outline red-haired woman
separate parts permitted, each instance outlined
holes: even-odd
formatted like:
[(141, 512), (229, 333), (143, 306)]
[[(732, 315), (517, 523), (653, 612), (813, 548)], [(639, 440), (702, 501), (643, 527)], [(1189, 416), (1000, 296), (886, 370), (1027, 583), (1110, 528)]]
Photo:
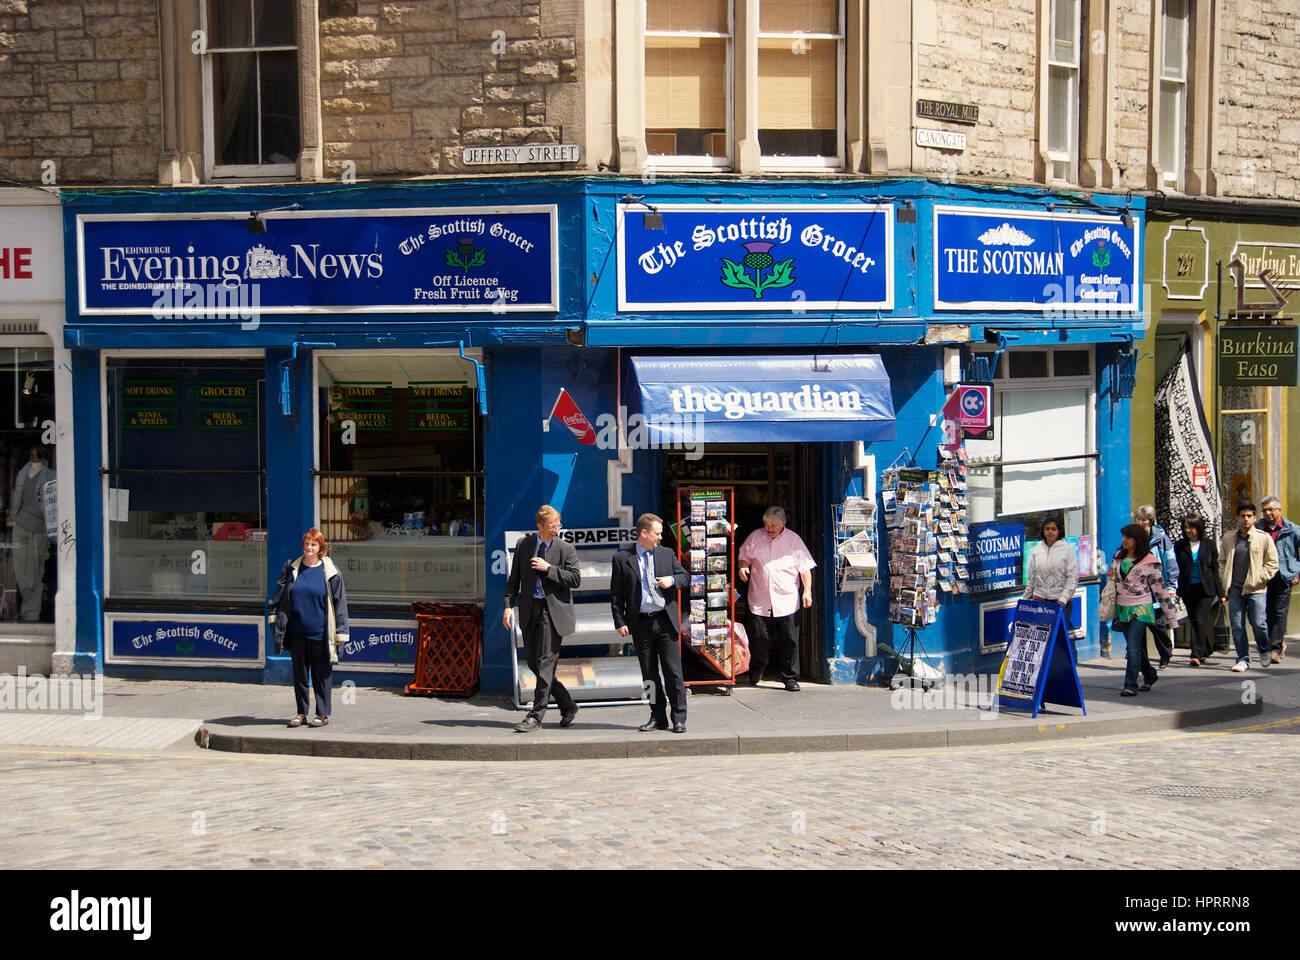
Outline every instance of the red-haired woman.
[(331, 686), (332, 664), (337, 662), (337, 645), (348, 640), (348, 618), (343, 579), (335, 564), (327, 557), (328, 545), (318, 529), (312, 528), (303, 535), (301, 556), (286, 562), (280, 573), (275, 592), (268, 605), (268, 611), (274, 618), (272, 628), (278, 653), (288, 646), (292, 659), (297, 714), (287, 725), (295, 728), (305, 724), (309, 706), (308, 675), (315, 692), (317, 715), (308, 725), (316, 727), (327, 725), (331, 710)]

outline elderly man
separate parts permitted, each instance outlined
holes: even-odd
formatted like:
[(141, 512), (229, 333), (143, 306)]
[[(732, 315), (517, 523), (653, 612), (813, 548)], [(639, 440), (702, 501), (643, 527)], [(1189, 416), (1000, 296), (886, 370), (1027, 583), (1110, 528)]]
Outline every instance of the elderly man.
[[(1156, 523), (1155, 508), (1147, 504), (1138, 507), (1133, 520), (1145, 528), (1150, 538), (1150, 550), (1161, 562), (1165, 585), (1172, 591), (1176, 591), (1179, 580), (1179, 569), (1172, 540), (1164, 529)], [(1152, 634), (1159, 657), (1159, 667), (1162, 669), (1169, 666), (1173, 652), (1173, 641), (1166, 627), (1150, 624), (1148, 627)]]
[[(812, 602), (812, 570), (816, 564), (801, 538), (785, 527), (786, 513), (780, 506), (771, 506), (763, 515), (764, 529), (755, 531), (747, 537), (739, 551), (737, 570), (741, 580), (749, 583), (748, 604), (751, 617), (751, 663), (749, 673), (749, 684), (757, 686), (762, 677), (772, 646), (776, 647), (781, 678), (787, 691), (798, 691), (798, 625), (799, 607), (808, 608)], [(800, 581), (802, 585), (802, 601), (799, 594)]]
[(1277, 551), (1278, 571), (1269, 581), (1266, 596), (1266, 616), (1270, 645), (1270, 663), (1281, 663), (1286, 651), (1285, 637), (1292, 587), (1300, 581), (1300, 527), (1283, 517), (1281, 502), (1276, 496), (1268, 496), (1260, 503), (1265, 520), (1256, 528), (1272, 537)]

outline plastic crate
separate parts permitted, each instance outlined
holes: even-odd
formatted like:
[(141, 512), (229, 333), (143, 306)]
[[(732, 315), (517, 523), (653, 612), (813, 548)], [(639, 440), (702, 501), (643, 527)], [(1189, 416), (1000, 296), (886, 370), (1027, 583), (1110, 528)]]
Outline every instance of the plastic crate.
[(418, 624), (418, 645), (414, 680), (404, 688), (405, 694), (471, 696), (479, 686), (482, 651), (482, 614), (478, 605), (416, 602), (411, 605)]

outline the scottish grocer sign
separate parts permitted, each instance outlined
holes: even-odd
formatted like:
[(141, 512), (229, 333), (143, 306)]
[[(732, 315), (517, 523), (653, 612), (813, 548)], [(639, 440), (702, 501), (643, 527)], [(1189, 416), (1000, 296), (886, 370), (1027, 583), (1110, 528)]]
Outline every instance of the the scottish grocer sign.
[(202, 666), (213, 665), (249, 667), (262, 664), (262, 622), (256, 617), (204, 618), (179, 617), (172, 619), (136, 615), (106, 614), (108, 661), (114, 663), (136, 662)]
[(944, 310), (1039, 309), (1133, 312), (1140, 307), (1138, 223), (1126, 227), (1119, 216), (1093, 214), (1034, 212), (966, 207), (936, 206), (934, 236), (935, 308)]
[(112, 315), (221, 320), (269, 314), (303, 314), (340, 311), (367, 313), (509, 312), (559, 309), (555, 205), (498, 208), (432, 208), (359, 211), (279, 211), (260, 215), (266, 232), (249, 233), (249, 211), (195, 214), (80, 215), (77, 219), (79, 311), (83, 316)]
[(618, 210), (619, 310), (675, 311), (719, 310), (804, 312), (846, 309), (890, 310), (893, 306), (893, 206), (887, 204), (823, 205), (748, 205), (682, 204), (657, 206), (663, 229), (647, 229), (644, 204), (622, 204)]

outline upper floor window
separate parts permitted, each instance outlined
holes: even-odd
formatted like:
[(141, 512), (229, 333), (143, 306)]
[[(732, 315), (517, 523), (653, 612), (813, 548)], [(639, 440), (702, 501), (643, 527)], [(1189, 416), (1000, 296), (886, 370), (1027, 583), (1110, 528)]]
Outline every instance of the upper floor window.
[(1048, 180), (1077, 181), (1080, 89), (1080, 0), (1049, 0), (1050, 28), (1048, 32), (1046, 118)]
[(203, 89), (205, 140), (205, 163), (208, 176), (293, 176), (297, 171), (301, 125), (297, 33), (293, 0), (206, 0), (202, 7), (202, 28), (208, 38), (203, 62)]
[(1160, 27), (1158, 129), (1156, 164), (1160, 174), (1160, 187), (1182, 191), (1187, 120), (1188, 48), (1190, 11), (1188, 0), (1163, 0)]
[(760, 0), (758, 43), (758, 137), (764, 167), (840, 167), (842, 160), (842, 89), (844, 37), (841, 0)]
[(729, 0), (646, 0), (645, 51), (645, 135), (647, 152), (656, 164), (676, 164), (698, 167), (727, 167), (730, 163), (731, 12)]

